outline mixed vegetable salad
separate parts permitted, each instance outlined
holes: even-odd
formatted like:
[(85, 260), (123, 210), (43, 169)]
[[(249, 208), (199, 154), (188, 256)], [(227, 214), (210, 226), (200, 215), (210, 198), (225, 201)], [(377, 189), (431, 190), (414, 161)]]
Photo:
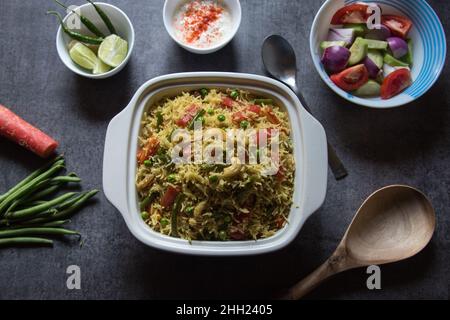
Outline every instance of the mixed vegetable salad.
[(369, 4), (361, 3), (355, 3), (344, 7), (337, 11), (332, 18), (327, 40), (322, 42), (320, 46), (323, 51), (322, 62), (332, 81), (340, 88), (361, 97), (375, 97), (379, 96), (383, 99), (389, 99), (399, 94), (411, 85), (412, 81), (410, 69), (413, 64), (413, 41), (407, 38), (413, 24), (407, 17), (392, 15), (381, 15), (381, 24), (375, 25), (370, 30), (368, 20), (371, 14)]

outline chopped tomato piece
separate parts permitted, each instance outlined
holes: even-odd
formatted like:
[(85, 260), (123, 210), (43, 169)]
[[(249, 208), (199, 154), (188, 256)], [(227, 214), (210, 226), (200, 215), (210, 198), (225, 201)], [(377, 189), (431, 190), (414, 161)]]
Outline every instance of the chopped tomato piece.
[(382, 15), (381, 20), (382, 24), (389, 28), (391, 31), (393, 35), (400, 37), (405, 39), (407, 36), (412, 27), (412, 21), (405, 17), (394, 15)]
[(222, 102), (222, 106), (227, 107), (225, 108), (231, 109), (233, 108), (233, 104), (234, 102), (231, 98), (227, 97), (223, 98)]
[(239, 111), (240, 112), (233, 113), (232, 116), (232, 121), (238, 124), (243, 121), (247, 120), (248, 118), (244, 113)]
[(361, 64), (347, 69), (338, 74), (332, 75), (331, 80), (340, 88), (348, 92), (356, 90), (368, 82), (369, 78), (369, 74), (367, 68), (363, 65), (365, 64)]
[(355, 24), (366, 23), (369, 16), (368, 10), (369, 6), (365, 4), (359, 3), (348, 5), (342, 8), (336, 12), (332, 19), (331, 24), (335, 25), (348, 24)]
[(159, 142), (157, 138), (155, 137), (150, 137), (147, 141), (143, 148), (141, 148), (138, 152), (137, 156), (138, 160), (138, 163), (141, 164), (146, 160), (147, 160), (154, 155), (155, 155), (158, 150), (159, 146)]
[(285, 179), (285, 171), (283, 167), (281, 166), (280, 166), (278, 171), (276, 175), (276, 179), (280, 182), (284, 181)]
[(235, 228), (231, 228), (230, 233), (230, 238), (234, 240), (245, 240), (245, 234), (241, 229), (234, 227)]
[(275, 220), (275, 222), (278, 228), (282, 228), (285, 222), (285, 218), (281, 216), (279, 217)]
[(185, 114), (179, 119), (176, 122), (176, 124), (180, 127), (184, 128), (189, 124), (196, 114), (198, 112), (199, 108), (197, 105), (192, 105), (185, 110)]
[(262, 110), (263, 109), (259, 106), (255, 105), (251, 105), (248, 107), (248, 111), (258, 114), (258, 115), (261, 114)]
[(161, 200), (161, 204), (164, 208), (168, 208), (172, 206), (177, 196), (180, 192), (180, 190), (179, 189), (172, 186), (169, 186), (166, 191)]
[(272, 109), (268, 108), (265, 108), (263, 111), (268, 120), (273, 124), (279, 124), (280, 122), (278, 118), (275, 114)]
[(410, 71), (406, 68), (402, 68), (395, 71), (390, 74), (385, 78), (381, 87), (381, 95), (382, 99), (389, 99), (395, 96), (400, 93), (407, 88), (412, 84), (412, 80)]

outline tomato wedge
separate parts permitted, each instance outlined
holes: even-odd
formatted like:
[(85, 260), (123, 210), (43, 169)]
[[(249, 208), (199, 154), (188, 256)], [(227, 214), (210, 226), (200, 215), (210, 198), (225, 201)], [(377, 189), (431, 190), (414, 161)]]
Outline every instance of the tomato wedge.
[(405, 68), (403, 68), (395, 71), (390, 74), (385, 78), (381, 87), (381, 99), (389, 99), (397, 95), (410, 86), (411, 86), (412, 82), (411, 74), (409, 70)]
[(405, 17), (394, 15), (382, 15), (381, 20), (382, 24), (389, 28), (393, 34), (393, 35), (406, 39), (407, 36), (412, 27), (412, 21)]
[(261, 114), (262, 108), (260, 106), (254, 105), (249, 105), (248, 110), (248, 111), (258, 114), (258, 115)]
[(185, 128), (195, 116), (199, 108), (199, 107), (195, 105), (192, 105), (185, 110), (185, 114), (179, 119), (176, 122), (176, 124), (180, 127)]
[(227, 97), (223, 98), (222, 102), (222, 106), (224, 106), (226, 108), (231, 109), (233, 108), (233, 104), (234, 102), (231, 98)]
[(332, 19), (331, 24), (335, 25), (348, 24), (355, 24), (366, 23), (369, 16), (368, 11), (368, 5), (360, 3), (356, 3), (354, 4), (348, 5), (338, 10), (335, 14)]
[(176, 198), (180, 191), (179, 189), (172, 186), (169, 186), (166, 191), (161, 200), (161, 205), (165, 208), (171, 207), (175, 201)]
[(331, 80), (340, 88), (347, 92), (356, 90), (368, 82), (369, 78), (369, 74), (367, 68), (363, 65), (365, 64), (361, 64), (347, 69), (338, 74), (332, 75)]

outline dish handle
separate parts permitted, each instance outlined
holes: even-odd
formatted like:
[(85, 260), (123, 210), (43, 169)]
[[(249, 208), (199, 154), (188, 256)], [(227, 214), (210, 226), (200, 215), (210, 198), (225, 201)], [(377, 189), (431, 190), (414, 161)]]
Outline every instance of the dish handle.
[(128, 153), (126, 152), (129, 138), (129, 129), (131, 118), (130, 112), (126, 112), (127, 108), (113, 118), (108, 126), (105, 141), (103, 164), (103, 189), (106, 197), (123, 215), (128, 211), (127, 198), (127, 188), (126, 184), (127, 178), (127, 166)]
[(304, 146), (304, 156), (305, 162), (303, 168), (303, 172), (305, 184), (303, 189), (304, 195), (304, 212), (308, 215), (307, 218), (321, 207), (325, 199), (327, 187), (328, 163), (327, 140), (325, 130), (319, 122), (307, 112), (302, 113), (303, 138)]

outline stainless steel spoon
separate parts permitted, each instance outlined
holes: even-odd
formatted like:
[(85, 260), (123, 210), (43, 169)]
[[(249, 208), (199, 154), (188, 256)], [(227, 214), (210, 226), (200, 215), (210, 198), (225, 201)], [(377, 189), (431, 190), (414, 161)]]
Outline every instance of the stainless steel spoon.
[(411, 187), (399, 185), (395, 185), (383, 188), (372, 194), (361, 206), (338, 247), (331, 257), (311, 274), (291, 288), (284, 299), (300, 299), (328, 278), (340, 272), (354, 268), (391, 263), (409, 258), (420, 252), (430, 241), (434, 232), (436, 224), (435, 213), (431, 203), (423, 193)]
[[(310, 109), (297, 85), (296, 78), (297, 74), (296, 57), (294, 50), (288, 41), (279, 35), (271, 35), (265, 39), (262, 48), (262, 57), (264, 65), (267, 71), (271, 76), (284, 83), (291, 88), (298, 97), (300, 101), (306, 110), (311, 113)], [(348, 173), (332, 146), (328, 143), (328, 159), (329, 165), (337, 181), (344, 178), (348, 175)]]

